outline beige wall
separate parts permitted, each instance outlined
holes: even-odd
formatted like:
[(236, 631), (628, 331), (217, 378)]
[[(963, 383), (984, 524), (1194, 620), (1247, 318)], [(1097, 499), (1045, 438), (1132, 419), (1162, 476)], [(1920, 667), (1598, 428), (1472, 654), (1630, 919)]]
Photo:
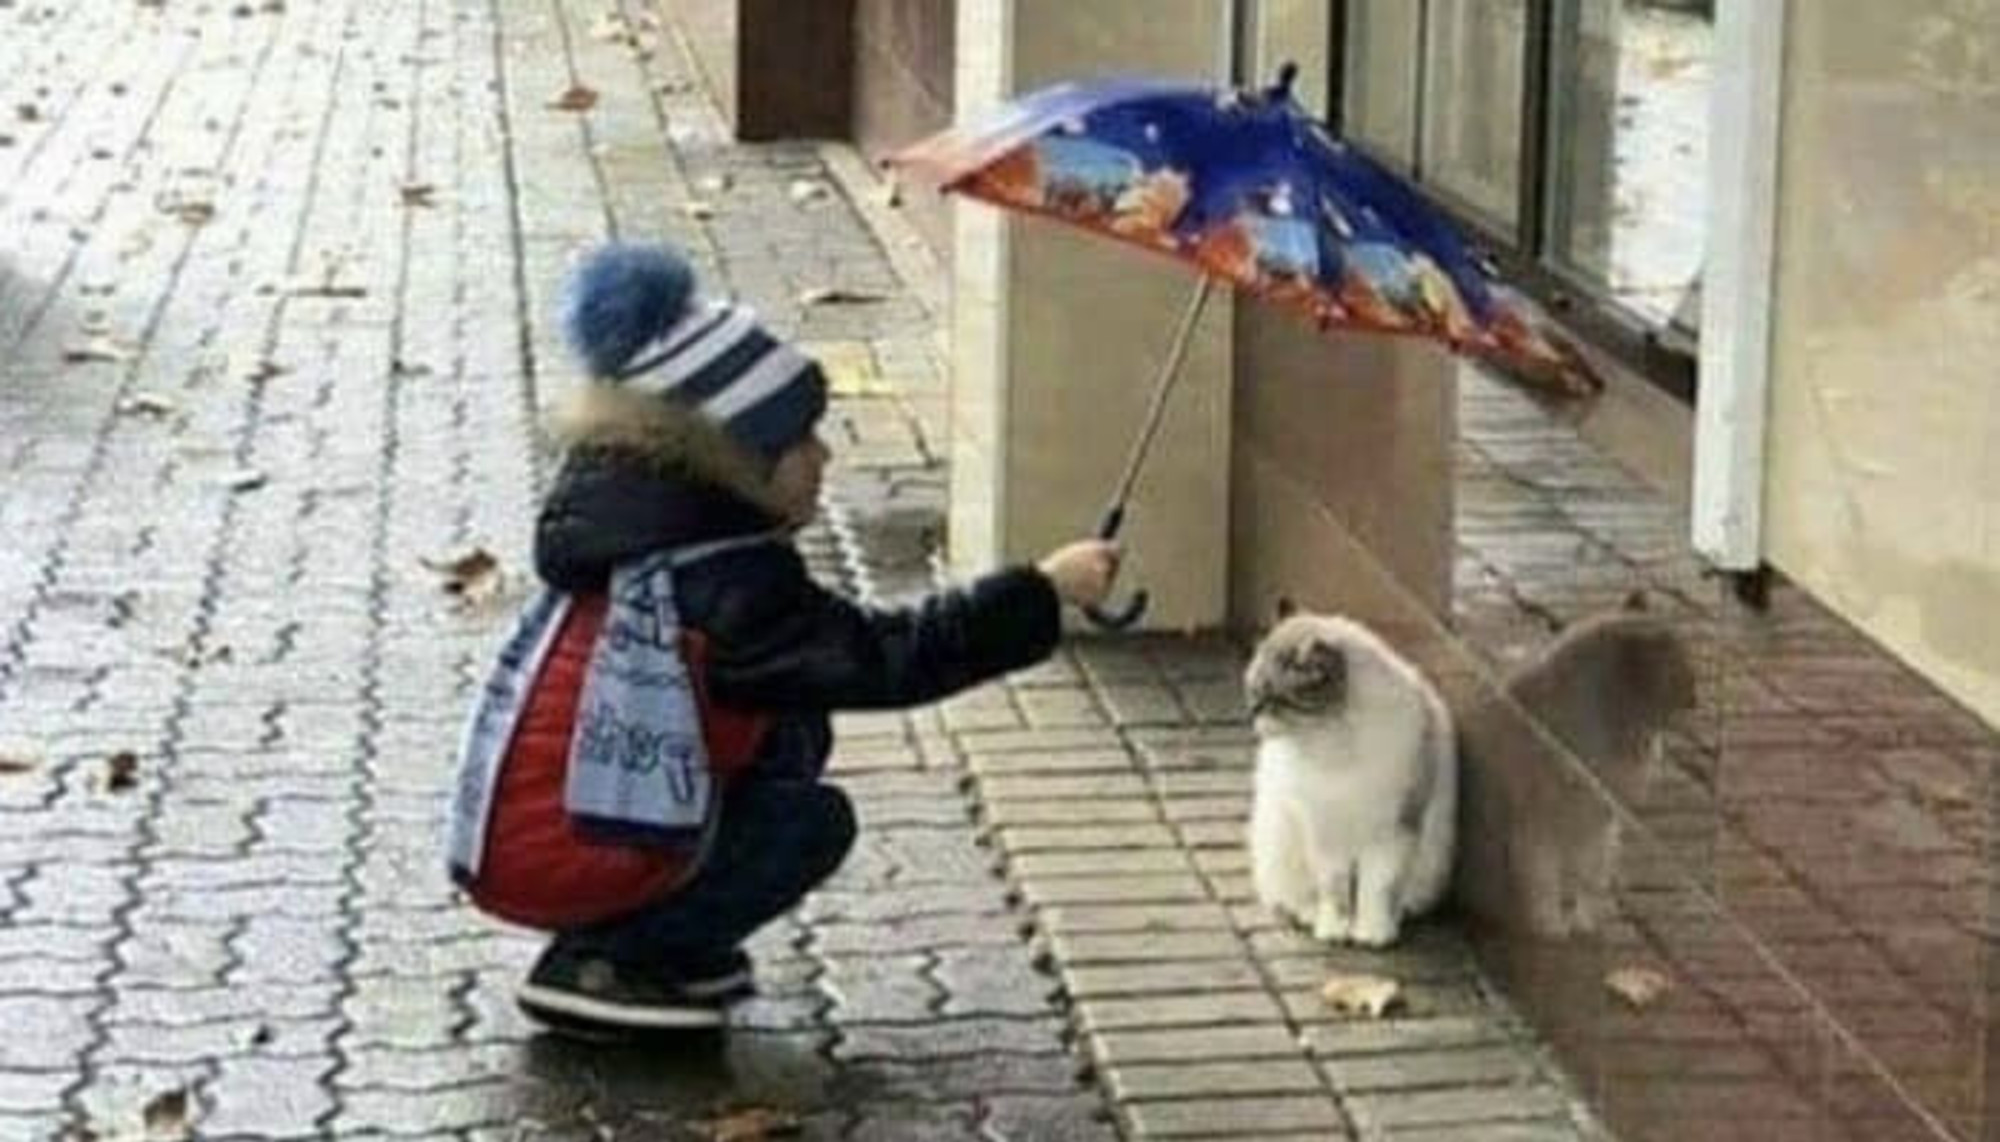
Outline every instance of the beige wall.
[[(1006, 219), (991, 207), (963, 202), (955, 208), (953, 340), (951, 560), (960, 573), (1035, 554), (1094, 528), (1146, 408), (1154, 375), (1196, 279), (1161, 259), (1038, 221)], [(1128, 524), (1128, 585), (1143, 584), (1155, 594), (1150, 624), (1158, 630), (1209, 627), (1220, 623), (1226, 610), (1231, 302), (1219, 294), (1199, 329)], [(1060, 79), (1132, 72), (1214, 78), (1220, 65), (1223, 0), (959, 0), (957, 87), (962, 115)]]
[(1773, 384), (1766, 505), (1771, 560), (1993, 721), (2000, 724), (2000, 0), (1801, 0), (1789, 6)]

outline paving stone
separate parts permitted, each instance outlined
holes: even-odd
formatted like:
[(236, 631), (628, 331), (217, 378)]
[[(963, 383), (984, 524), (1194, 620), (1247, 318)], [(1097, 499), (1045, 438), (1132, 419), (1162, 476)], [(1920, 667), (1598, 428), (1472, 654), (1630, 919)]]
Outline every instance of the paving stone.
[(988, 756), (1010, 754), (1056, 755), (1088, 751), (1124, 753), (1118, 737), (1108, 729), (1072, 727), (1019, 730), (984, 730), (964, 732), (958, 735), (963, 748), (976, 767), (978, 762)]
[(1356, 1095), (1347, 1100), (1352, 1115), (1365, 1129), (1386, 1130), (1416, 1126), (1504, 1123), (1510, 1121), (1536, 1121), (1567, 1114), (1571, 1101), (1557, 1089), (1547, 1086), (1523, 1086), (1519, 1087)]
[(1109, 1114), (1092, 1099), (1071, 1097), (1057, 1098), (1003, 1094), (983, 1099), (985, 1135), (996, 1142), (1040, 1142), (1059, 1138), (1065, 1142), (1118, 1142), (1119, 1136)]
[(1433, 1019), (1391, 1019), (1373, 1022), (1350, 1022), (1308, 1027), (1301, 1034), (1318, 1056), (1372, 1055), (1400, 1051), (1407, 1052), (1491, 1046), (1512, 1042), (1519, 1029), (1494, 1017), (1464, 1016)]
[(1056, 958), (1067, 965), (1076, 966), (1172, 961), (1202, 958), (1239, 959), (1243, 954), (1242, 944), (1234, 933), (1220, 930), (1187, 930), (1161, 934), (1148, 932), (1098, 933), (1051, 932), (1048, 939)]
[(1345, 1092), (1360, 1092), (1435, 1088), (1520, 1085), (1543, 1076), (1533, 1057), (1511, 1044), (1504, 1046), (1445, 1051), (1412, 1051), (1374, 1056), (1339, 1056), (1321, 1060), (1321, 1065), (1337, 1088)]
[(980, 1138), (977, 1113), (970, 1105), (938, 1107), (907, 1106), (864, 1113), (857, 1116), (844, 1136), (850, 1142), (927, 1142), (933, 1138), (943, 1142), (972, 1141)]
[(1133, 771), (1135, 763), (1132, 755), (1116, 744), (1101, 748), (1074, 748), (1065, 750), (1006, 752), (970, 755), (969, 767), (983, 777), (1032, 777), (1038, 775), (1062, 775), (1125, 774)]
[(1136, 772), (1073, 776), (1042, 775), (1032, 776), (985, 776), (979, 782), (979, 793), (985, 803), (1077, 799), (1150, 799), (1148, 786)]
[(1208, 1098), (1125, 1103), (1122, 1111), (1133, 1129), (1143, 1137), (1168, 1138), (1231, 1136), (1265, 1137), (1283, 1132), (1311, 1132), (1315, 1138), (1343, 1138), (1350, 1137), (1331, 1097), (1294, 1096), (1260, 1097), (1236, 1099)]
[(1028, 801), (995, 800), (986, 805), (986, 820), (1004, 828), (1017, 829), (1036, 826), (1085, 825), (1092, 826), (1154, 822), (1160, 819), (1159, 809), (1148, 800), (1050, 800)]
[(1208, 900), (1209, 894), (1204, 883), (1190, 873), (1177, 876), (1120, 876), (1023, 878), (1024, 893), (1029, 902), (1038, 906), (1131, 903), (1188, 902)]
[(1230, 928), (1230, 915), (1218, 905), (1206, 902), (1194, 904), (1131, 904), (1056, 906), (1041, 910), (1039, 919), (1049, 932), (1061, 934), (1141, 932), (1161, 934), (1194, 931), (1226, 930)]
[[(833, 1003), (833, 1015), (843, 1023), (876, 1022), (920, 1022), (934, 1015), (947, 996), (943, 988), (929, 976), (930, 958), (923, 956), (871, 956), (829, 958), (818, 985)], [(1009, 949), (1016, 959), (1019, 951)]]
[(815, 892), (803, 908), (803, 915), (812, 923), (901, 923), (925, 917), (970, 916), (1005, 913), (1004, 889), (995, 881), (976, 885), (915, 885), (859, 894), (830, 891)]
[(1093, 827), (1073, 825), (1057, 826), (1012, 826), (999, 830), (997, 835), (1001, 846), (1010, 854), (1087, 850), (1160, 849), (1176, 849), (1175, 835), (1163, 824), (1113, 824)]
[(1188, 857), (1176, 849), (1136, 849), (1132, 850), (1095, 850), (1022, 853), (1008, 857), (1008, 869), (1016, 878), (1030, 884), (1046, 880), (1131, 876), (1144, 877), (1185, 872), (1191, 867)]
[(1035, 728), (1084, 727), (1098, 727), (1108, 723), (1105, 714), (1089, 690), (1081, 688), (1022, 688), (1013, 689), (1014, 702), (1025, 716), (1028, 725)]
[(844, 1066), (835, 1084), (835, 1093), (844, 1097), (851, 1093), (854, 1101), (896, 1099), (930, 1102), (968, 1100), (1007, 1094), (1047, 1094), (1073, 1097), (1081, 1088), (1076, 1061), (1065, 1054), (990, 1054), (905, 1061), (871, 1058)]
[(322, 1057), (225, 1059), (220, 1062), (215, 1080), (202, 1088), (207, 1110), (202, 1119), (202, 1130), (213, 1136), (245, 1135), (266, 1137), (309, 1136), (317, 1132), (317, 1123), (335, 1109), (333, 1094), (323, 1086), (322, 1079), (333, 1071), (337, 1063), (330, 1054)]
[(943, 949), (937, 952), (934, 977), (943, 985), (946, 997), (941, 1010), (946, 1016), (1030, 1016), (1047, 1013), (1057, 988), (1055, 981), (1034, 969), (1028, 956), (1018, 947)]
[(1019, 934), (1012, 923), (998, 923), (993, 914), (953, 914), (911, 919), (897, 923), (826, 923), (814, 929), (813, 948), (817, 954), (897, 953), (910, 950), (968, 946), (1004, 945), (1017, 946), (1020, 942)]
[(1106, 1074), (1113, 1097), (1121, 1101), (1132, 1101), (1229, 1096), (1263, 1096), (1321, 1094), (1326, 1090), (1319, 1076), (1303, 1060), (1275, 1058), (1234, 1062), (1198, 1062), (1126, 1065), (1113, 1068)]
[(1216, 1026), (1281, 1022), (1283, 1015), (1277, 1003), (1262, 990), (1242, 990), (1194, 995), (1149, 995), (1138, 997), (1084, 999), (1077, 1004), (1082, 1026), (1088, 1031), (1098, 1032), (1161, 1027)]
[(917, 1061), (994, 1053), (1049, 1054), (1062, 1052), (1060, 1025), (1053, 1019), (972, 1018), (940, 1020), (919, 1026), (877, 1025), (850, 1027), (834, 1049), (835, 1058), (843, 1060), (878, 1059)]
[(1263, 989), (1265, 982), (1257, 967), (1246, 958), (1213, 959), (1132, 964), (1098, 967), (1066, 965), (1062, 975), (1071, 995), (1079, 999), (1092, 999), (1185, 993), (1205, 994), (1236, 989)]
[[(1476, 983), (1404, 981), (1399, 1001), (1399, 1010), (1406, 1018), (1419, 1021), (1451, 1016), (1472, 1016), (1491, 1010), (1491, 1003)], [(1342, 1022), (1352, 1018), (1332, 1009), (1323, 999), (1318, 984), (1307, 988), (1291, 989), (1279, 993), (1282, 1003), (1289, 1016), (1301, 1026), (1327, 1022)]]

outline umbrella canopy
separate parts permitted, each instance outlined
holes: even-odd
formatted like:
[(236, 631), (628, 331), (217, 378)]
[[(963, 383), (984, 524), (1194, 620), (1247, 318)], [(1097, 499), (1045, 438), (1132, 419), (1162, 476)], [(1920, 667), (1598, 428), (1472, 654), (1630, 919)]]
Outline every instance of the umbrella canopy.
[(1602, 382), (1536, 305), (1500, 281), (1468, 247), (1446, 216), (1398, 176), (1335, 137), (1291, 97), (1289, 67), (1278, 85), (1258, 93), (1145, 80), (1058, 84), (1013, 101), (982, 121), (943, 132), (895, 157), (894, 164), (950, 191), (1067, 223), (1182, 259), (1239, 289), (1297, 309), (1323, 327), (1427, 337), (1494, 361), (1526, 380), (1573, 395), (1598, 391)]

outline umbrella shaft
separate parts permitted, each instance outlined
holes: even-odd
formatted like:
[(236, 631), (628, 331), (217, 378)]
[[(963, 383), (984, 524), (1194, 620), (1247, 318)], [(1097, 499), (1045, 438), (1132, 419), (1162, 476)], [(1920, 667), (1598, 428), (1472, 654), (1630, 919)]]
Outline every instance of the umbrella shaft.
[(1204, 273), (1189, 300), (1167, 356), (1159, 372), (1145, 423), (1132, 449), (1112, 503), (1112, 511), (1122, 519), (1123, 510), (1131, 495), (1151, 446), (1160, 428), (1170, 395), (1178, 378), (1195, 329), (1213, 288), (1214, 279)]

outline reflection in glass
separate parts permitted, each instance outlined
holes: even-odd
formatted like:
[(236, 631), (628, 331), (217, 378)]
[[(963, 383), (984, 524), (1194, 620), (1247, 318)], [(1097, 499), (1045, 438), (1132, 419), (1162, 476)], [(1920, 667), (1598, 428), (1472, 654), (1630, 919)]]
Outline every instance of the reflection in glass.
[(1529, 0), (1430, 0), (1425, 45), (1422, 164), (1425, 180), (1470, 206), (1500, 233), (1511, 235), (1517, 231)]
[(1559, 0), (1556, 11), (1549, 239), (1554, 259), (1651, 324), (1698, 331), (1700, 276), (1704, 251), (1708, 117), (1714, 17), (1709, 3), (1654, 0)]
[(1367, 147), (1396, 170), (1409, 174), (1416, 154), (1418, 71), (1423, 6), (1411, 0), (1349, 0), (1346, 9), (1343, 100), (1343, 134)]

